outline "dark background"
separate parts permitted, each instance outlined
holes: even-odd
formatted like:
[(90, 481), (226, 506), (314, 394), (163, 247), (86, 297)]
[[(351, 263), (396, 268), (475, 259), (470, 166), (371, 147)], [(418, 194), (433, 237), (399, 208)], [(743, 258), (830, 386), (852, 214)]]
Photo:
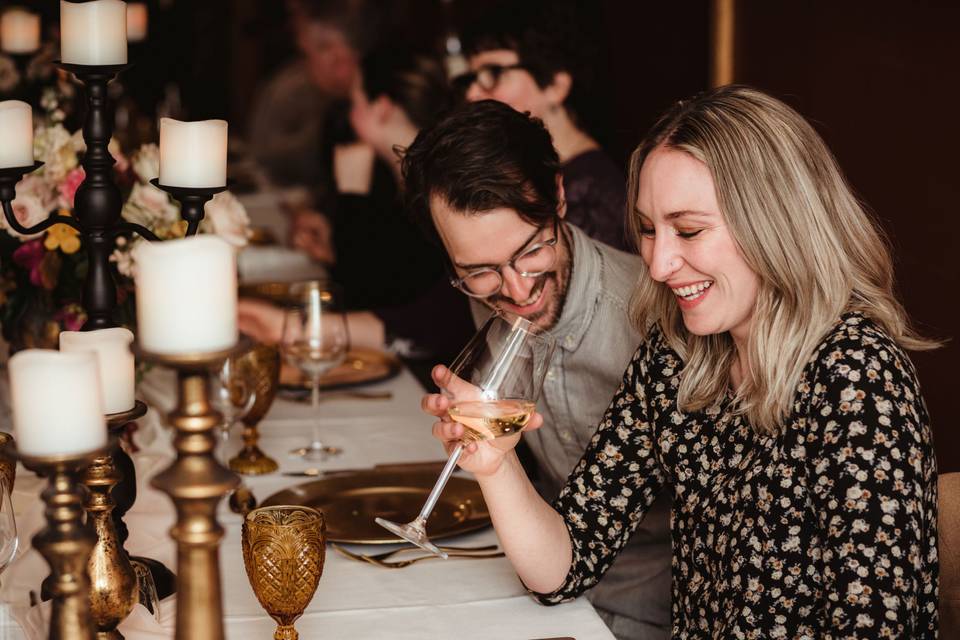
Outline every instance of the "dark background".
[[(960, 147), (958, 68), (960, 61), (960, 3), (913, 0), (775, 0), (729, 0), (734, 12), (734, 81), (754, 85), (785, 100), (813, 122), (839, 160), (857, 194), (882, 223), (894, 246), (900, 295), (921, 332), (929, 336), (950, 339), (960, 335), (952, 300), (958, 289), (960, 227), (955, 210), (960, 198), (957, 152)], [(595, 82), (585, 116), (594, 134), (624, 168), (629, 154), (659, 113), (674, 101), (710, 87), (712, 16), (723, 0), (685, 0), (681, 2), (606, 1), (574, 2)], [(132, 53), (143, 62), (125, 76), (131, 91), (144, 96), (159, 96), (170, 80), (179, 85), (187, 118), (225, 117), (231, 122), (231, 132), (241, 132), (259, 85), (277, 65), (295, 55), (279, 0), (151, 0), (151, 35), (149, 44)], [(913, 354), (931, 413), (941, 471), (960, 471), (960, 435), (953, 427), (954, 364), (960, 356), (960, 348), (954, 339), (937, 351)], [(394, 0), (385, 3), (394, 41), (439, 47), (444, 31), (468, 23), (492, 4), (478, 0)], [(39, 2), (53, 13), (56, 2)]]

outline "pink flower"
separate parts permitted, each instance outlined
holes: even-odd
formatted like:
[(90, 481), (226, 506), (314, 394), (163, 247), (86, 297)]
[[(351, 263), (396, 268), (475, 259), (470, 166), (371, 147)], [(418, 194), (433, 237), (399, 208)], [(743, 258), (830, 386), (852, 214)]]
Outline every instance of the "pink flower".
[(74, 207), (75, 194), (85, 177), (85, 171), (82, 166), (78, 166), (67, 173), (67, 174), (59, 186), (59, 191), (63, 206), (70, 209)]
[(80, 331), (86, 320), (86, 313), (80, 305), (73, 303), (69, 303), (55, 313), (54, 319), (60, 322), (61, 326), (68, 331)]
[(39, 287), (43, 286), (41, 265), (46, 252), (42, 240), (36, 239), (24, 243), (13, 252), (12, 258), (15, 263), (28, 270), (31, 283), (35, 286)]

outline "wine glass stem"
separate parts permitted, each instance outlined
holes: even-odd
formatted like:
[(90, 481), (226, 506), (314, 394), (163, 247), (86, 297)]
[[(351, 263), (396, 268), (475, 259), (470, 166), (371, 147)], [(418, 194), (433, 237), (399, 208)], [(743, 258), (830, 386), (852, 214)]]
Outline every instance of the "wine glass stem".
[(312, 424), (312, 434), (311, 448), (320, 448), (321, 442), (319, 416), (320, 392), (320, 376), (314, 375), (312, 379), (311, 398), (311, 404), (313, 417)]
[(452, 474), (463, 451), (464, 446), (461, 442), (456, 447), (451, 453), (436, 483), (423, 506), (418, 516), (418, 520), (426, 521), (433, 509), (439, 497)]

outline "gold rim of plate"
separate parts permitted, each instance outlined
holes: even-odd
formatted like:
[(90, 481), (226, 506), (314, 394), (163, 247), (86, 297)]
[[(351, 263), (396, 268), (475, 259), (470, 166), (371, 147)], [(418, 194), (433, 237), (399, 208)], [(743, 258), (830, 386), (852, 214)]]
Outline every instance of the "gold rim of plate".
[[(437, 478), (436, 470), (423, 471), (387, 472), (372, 469), (303, 483), (273, 494), (261, 503), (261, 507), (286, 505), (307, 506), (323, 511), (327, 527), (327, 540), (340, 543), (365, 544), (394, 544), (402, 541), (375, 523), (374, 518), (380, 517), (399, 522), (407, 522), (415, 518), (426, 499)], [(490, 526), (490, 517), (478, 484), (472, 479), (453, 476), (444, 490), (427, 524), (427, 529), (431, 539), (442, 539), (475, 531)]]

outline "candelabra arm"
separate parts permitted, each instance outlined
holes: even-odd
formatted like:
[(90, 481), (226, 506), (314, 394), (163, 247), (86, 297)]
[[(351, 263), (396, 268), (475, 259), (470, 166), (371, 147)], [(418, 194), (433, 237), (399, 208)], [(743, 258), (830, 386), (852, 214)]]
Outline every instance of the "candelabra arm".
[(161, 241), (152, 231), (141, 225), (134, 223), (125, 221), (118, 224), (114, 231), (114, 236), (127, 232), (132, 232), (136, 233), (145, 239), (154, 242)]
[(35, 235), (57, 224), (65, 224), (82, 233), (83, 229), (75, 218), (70, 217), (57, 214), (53, 214), (48, 218), (42, 222), (30, 227), (25, 227), (17, 220), (12, 207), (12, 200), (2, 199), (2, 206), (5, 219), (8, 225), (19, 234), (26, 236)]

